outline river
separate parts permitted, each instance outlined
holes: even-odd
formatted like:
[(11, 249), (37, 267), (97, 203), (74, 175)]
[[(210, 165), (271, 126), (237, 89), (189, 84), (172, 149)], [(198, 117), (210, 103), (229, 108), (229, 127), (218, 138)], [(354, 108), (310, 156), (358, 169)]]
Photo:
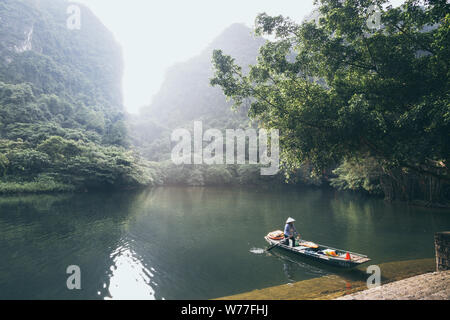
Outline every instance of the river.
[[(331, 246), (365, 254), (372, 259), (371, 264), (411, 259), (430, 258), (434, 256), (434, 235), (435, 231), (450, 230), (450, 210), (420, 208), (328, 190), (286, 187), (280, 188), (226, 188), (162, 187), (141, 191), (102, 193), (14, 196), (0, 198), (0, 299), (210, 299), (322, 276), (330, 271), (275, 251), (265, 252), (266, 244), (263, 238), (268, 232), (283, 228), (285, 219), (290, 216), (297, 220), (296, 226), (303, 238)], [(73, 265), (79, 266), (81, 273), (81, 290), (68, 290), (66, 268)]]

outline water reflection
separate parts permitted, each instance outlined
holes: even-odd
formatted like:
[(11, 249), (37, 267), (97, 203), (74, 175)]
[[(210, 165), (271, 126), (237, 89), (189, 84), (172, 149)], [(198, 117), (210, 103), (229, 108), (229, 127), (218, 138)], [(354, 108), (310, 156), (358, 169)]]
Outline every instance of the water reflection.
[[(434, 257), (433, 236), (435, 231), (450, 229), (450, 215), (446, 212), (392, 205), (379, 201), (340, 196), (320, 190), (302, 189), (189, 188), (173, 187), (145, 191), (51, 196), (0, 197), (0, 299), (211, 299), (286, 283), (319, 277), (328, 273), (325, 269), (304, 262), (296, 257), (277, 255), (276, 249), (266, 254), (264, 235), (273, 230), (283, 228), (286, 217), (291, 216), (297, 220), (297, 228), (305, 239), (366, 254), (372, 258), (374, 264), (389, 261)], [(66, 286), (68, 265), (78, 265), (81, 269), (82, 291), (69, 291)]]
[(116, 248), (116, 251), (111, 254), (111, 258), (114, 264), (110, 267), (111, 273), (109, 277), (109, 287), (108, 285), (109, 296), (104, 298), (106, 300), (112, 299), (119, 300), (155, 300), (155, 291), (152, 286), (152, 279), (154, 276), (153, 272), (146, 268), (138, 255), (127, 246)]
[(325, 269), (318, 267), (313, 262), (306, 263), (296, 255), (292, 253), (279, 250), (279, 252), (273, 250), (268, 253), (269, 256), (272, 255), (281, 261), (282, 261), (283, 265), (282, 270), (285, 275), (288, 282), (294, 282), (297, 277), (296, 273), (304, 273), (316, 277), (322, 276), (332, 273)]

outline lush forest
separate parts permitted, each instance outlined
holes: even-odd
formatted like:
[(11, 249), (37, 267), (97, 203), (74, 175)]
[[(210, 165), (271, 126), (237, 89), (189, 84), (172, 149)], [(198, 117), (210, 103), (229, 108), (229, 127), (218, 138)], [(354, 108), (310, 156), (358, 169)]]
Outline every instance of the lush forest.
[(144, 163), (128, 149), (129, 141), (127, 134), (121, 93), (122, 59), (121, 50), (110, 33), (88, 9), (83, 7), (83, 29), (71, 30), (66, 27), (67, 13), (67, 2), (50, 0), (32, 1), (2, 0), (0, 4), (0, 17), (2, 24), (0, 34), (0, 193), (56, 191), (83, 190), (89, 188), (132, 187), (151, 184), (152, 178)]
[[(250, 116), (265, 127), (281, 129), (280, 142), (284, 167), (289, 171), (294, 170), (306, 162), (313, 166), (315, 174), (320, 175), (333, 169), (334, 176), (330, 180), (331, 185), (341, 189), (359, 190), (374, 194), (382, 194), (388, 200), (421, 201), (429, 204), (446, 202), (450, 197), (448, 161), (450, 148), (449, 54), (450, 6), (445, 0), (407, 1), (398, 9), (388, 5), (388, 1), (352, 0), (321, 0), (316, 18), (300, 24), (281, 16), (272, 17), (261, 13), (256, 20), (256, 34), (275, 37), (274, 41), (268, 42), (261, 48), (257, 63), (247, 73), (233, 57), (219, 50), (214, 51), (215, 75), (210, 84), (220, 87), (238, 108), (251, 98)], [(381, 19), (378, 27), (373, 27), (371, 6), (379, 6)]]
[[(450, 6), (445, 0), (407, 1), (400, 7), (393, 7), (385, 0), (320, 0), (316, 10), (300, 24), (282, 16), (273, 17), (263, 13), (256, 17), (255, 31), (242, 24), (233, 24), (208, 45), (200, 55), (170, 67), (159, 91), (138, 115), (126, 114), (122, 100), (122, 80), (123, 66), (121, 50), (110, 31), (83, 5), (83, 28), (76, 30), (67, 29), (66, 0), (45, 0), (37, 1), (3, 0), (0, 4), (0, 160), (0, 193), (71, 191), (112, 188), (122, 189), (166, 184), (205, 185), (254, 184), (292, 184), (323, 185), (397, 200), (427, 204), (448, 204), (450, 198), (449, 153), (450, 148), (449, 55)], [(175, 128), (192, 128), (194, 121), (202, 121), (205, 129), (273, 128), (280, 130), (281, 171), (277, 176), (261, 177), (258, 165), (174, 165), (170, 159), (173, 143), (169, 138)], [(374, 27), (372, 6), (380, 7), (380, 24)]]

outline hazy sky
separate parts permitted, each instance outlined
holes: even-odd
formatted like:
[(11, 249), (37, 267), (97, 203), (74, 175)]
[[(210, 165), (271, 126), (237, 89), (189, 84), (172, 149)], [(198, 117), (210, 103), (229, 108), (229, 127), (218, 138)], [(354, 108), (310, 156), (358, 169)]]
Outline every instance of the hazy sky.
[(257, 14), (263, 12), (274, 15), (282, 14), (300, 21), (313, 10), (313, 0), (229, 0), (225, 1), (213, 0), (86, 0), (75, 0), (87, 5), (113, 33), (123, 49), (125, 66), (123, 83), (124, 87), (124, 101), (126, 109), (130, 112), (137, 112), (141, 106), (150, 104), (152, 97), (158, 90), (163, 80), (166, 69), (177, 62), (184, 61), (199, 53), (218, 35), (227, 27), (233, 23), (240, 22), (252, 27)]
[[(159, 89), (162, 83), (166, 69), (175, 63), (184, 61), (199, 53), (217, 36), (226, 28), (233, 23), (239, 22), (253, 27), (256, 15), (263, 12), (273, 15), (283, 14), (299, 22), (313, 10), (313, 0), (184, 0), (74, 0), (87, 5), (113, 33), (123, 49), (125, 66), (123, 83), (124, 103), (127, 110), (133, 113), (137, 112), (141, 106), (150, 104), (153, 96)], [(392, 0), (393, 4), (398, 5), (403, 0)]]

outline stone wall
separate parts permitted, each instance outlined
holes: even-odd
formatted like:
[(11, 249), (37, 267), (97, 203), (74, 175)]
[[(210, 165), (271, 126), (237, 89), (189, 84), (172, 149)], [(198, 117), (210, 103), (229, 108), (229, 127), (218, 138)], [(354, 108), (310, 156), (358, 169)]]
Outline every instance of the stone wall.
[(450, 231), (445, 232), (440, 232), (435, 234), (435, 241), (436, 259), (437, 271), (441, 271), (450, 270)]

